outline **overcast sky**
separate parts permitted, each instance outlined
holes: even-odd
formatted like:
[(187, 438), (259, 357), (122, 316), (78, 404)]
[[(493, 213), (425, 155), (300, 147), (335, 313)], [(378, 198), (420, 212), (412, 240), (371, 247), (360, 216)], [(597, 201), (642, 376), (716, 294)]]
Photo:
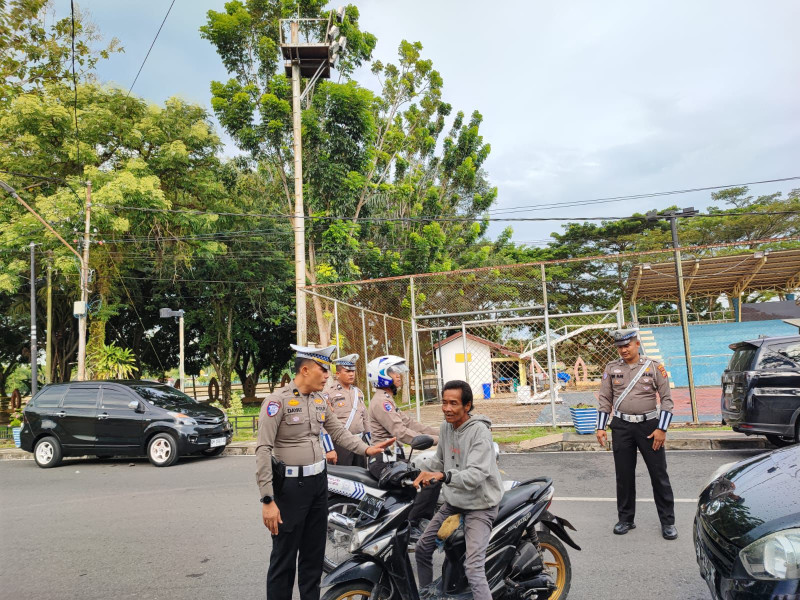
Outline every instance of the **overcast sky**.
[[(351, 0), (360, 8), (362, 27), (378, 36), (377, 59), (393, 61), (400, 40), (420, 41), (444, 79), (444, 98), (458, 110), (479, 110), (484, 116), (482, 133), (493, 149), (485, 168), (500, 194), (496, 209), (800, 176), (800, 42), (795, 30), (800, 20), (800, 3), (795, 0), (688, 0), (650, 1), (542, 0), (477, 2), (469, 0)], [(209, 80), (228, 78), (211, 45), (198, 35), (208, 9), (223, 10), (222, 0), (177, 0), (133, 92), (159, 103), (173, 94), (210, 107)], [(106, 37), (118, 36), (127, 51), (100, 64), (99, 78), (128, 88), (169, 6), (169, 0), (79, 0)], [(618, 216), (671, 205), (705, 207), (711, 200), (708, 192), (573, 208), (534, 208), (512, 216)], [(536, 243), (560, 226), (554, 223), (515, 223), (515, 240)], [(789, 192), (800, 181), (752, 186), (753, 193)], [(361, 72), (355, 78), (368, 87), (376, 87), (369, 73)], [(69, 10), (68, 0), (55, 0), (59, 17)], [(507, 224), (495, 222), (489, 232), (495, 235)]]

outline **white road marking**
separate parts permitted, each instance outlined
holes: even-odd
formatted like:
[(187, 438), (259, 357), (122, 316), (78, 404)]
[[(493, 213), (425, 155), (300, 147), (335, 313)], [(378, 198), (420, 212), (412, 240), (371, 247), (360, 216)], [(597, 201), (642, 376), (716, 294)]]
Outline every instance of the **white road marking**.
[[(616, 498), (608, 497), (553, 497), (554, 502), (562, 501), (585, 502), (612, 502), (616, 503)], [(697, 499), (679, 499), (675, 498), (674, 503), (697, 503)], [(636, 502), (654, 502), (654, 498), (637, 498)]]

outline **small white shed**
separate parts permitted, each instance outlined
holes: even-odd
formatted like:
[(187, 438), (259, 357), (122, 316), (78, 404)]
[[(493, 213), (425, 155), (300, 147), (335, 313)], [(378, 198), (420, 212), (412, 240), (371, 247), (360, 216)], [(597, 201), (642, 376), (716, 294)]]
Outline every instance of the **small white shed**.
[(461, 380), (469, 381), (476, 399), (485, 398), (485, 391), (489, 391), (492, 397), (504, 392), (511, 392), (513, 383), (525, 385), (526, 369), (524, 362), (519, 360), (519, 353), (514, 352), (502, 345), (480, 337), (469, 334), (466, 335), (466, 355), (464, 342), (461, 331), (435, 344), (434, 348), (438, 373), (442, 381)]

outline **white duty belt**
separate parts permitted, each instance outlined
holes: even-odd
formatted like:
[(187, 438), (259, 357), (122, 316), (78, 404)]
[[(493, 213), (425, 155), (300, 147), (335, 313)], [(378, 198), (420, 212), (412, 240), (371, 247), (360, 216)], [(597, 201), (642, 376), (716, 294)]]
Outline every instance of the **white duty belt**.
[(349, 415), (345, 425), (345, 427), (349, 432), (349, 429), (357, 412), (359, 400), (358, 390), (355, 386), (351, 386), (350, 390), (352, 395), (354, 399), (352, 403), (352, 408)]
[(285, 477), (293, 477), (308, 476), (318, 475), (324, 472), (326, 467), (326, 461), (324, 459), (311, 465), (301, 466), (286, 466), (285, 471)]

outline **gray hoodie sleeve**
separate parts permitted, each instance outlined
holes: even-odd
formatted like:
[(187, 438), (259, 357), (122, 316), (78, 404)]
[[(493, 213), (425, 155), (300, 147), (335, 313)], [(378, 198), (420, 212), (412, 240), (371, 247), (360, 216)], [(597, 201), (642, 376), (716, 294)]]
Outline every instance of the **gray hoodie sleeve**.
[(464, 469), (453, 470), (449, 471), (451, 479), (447, 486), (467, 490), (475, 490), (485, 483), (491, 472), (491, 466), (495, 456), (490, 429), (486, 427), (480, 426), (472, 428), (476, 434), (467, 444), (468, 448)]
[[(432, 472), (442, 472), (444, 468), (443, 455), (443, 442), (436, 445), (436, 452), (432, 457), (421, 459), (418, 464), (418, 466), (425, 470)], [(444, 430), (447, 423), (443, 422), (444, 423), (440, 426), (439, 437), (440, 443), (444, 438)]]

